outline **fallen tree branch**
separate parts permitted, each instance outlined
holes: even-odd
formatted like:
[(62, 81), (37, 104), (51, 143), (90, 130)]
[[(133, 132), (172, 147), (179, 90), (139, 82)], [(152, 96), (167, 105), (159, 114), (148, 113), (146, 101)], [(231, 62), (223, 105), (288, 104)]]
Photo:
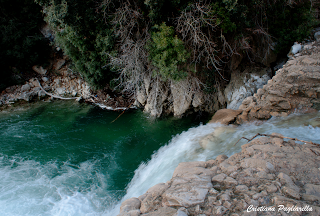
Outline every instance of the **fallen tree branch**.
[(73, 100), (81, 98), (80, 97), (76, 97), (66, 98), (54, 95), (50, 93), (49, 93), (43, 89), (43, 88), (40, 83), (38, 79), (37, 79), (39, 86), (40, 87), (43, 92), (44, 90), (44, 93), (54, 98), (66, 100)]
[(123, 111), (118, 117), (111, 122), (112, 123), (116, 121), (122, 114), (124, 114), (125, 111), (129, 108), (132, 106), (135, 101), (135, 100), (127, 107), (128, 108), (124, 110)]
[(278, 135), (274, 135), (262, 134), (258, 133), (250, 139), (246, 138), (247, 137), (242, 137), (236, 142), (234, 146), (236, 146), (236, 145), (241, 139), (245, 139), (249, 141), (248, 142), (252, 141), (254, 139), (258, 136), (264, 136), (276, 138), (288, 139), (301, 142), (310, 144), (315, 145), (319, 147), (320, 147), (320, 144), (315, 143), (310, 141), (306, 141), (295, 138), (286, 137)]

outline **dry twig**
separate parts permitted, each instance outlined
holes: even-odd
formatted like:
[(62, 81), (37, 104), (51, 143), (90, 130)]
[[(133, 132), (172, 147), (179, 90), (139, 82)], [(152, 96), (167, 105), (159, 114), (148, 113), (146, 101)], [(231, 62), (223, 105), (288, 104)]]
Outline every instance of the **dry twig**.
[(246, 138), (247, 137), (242, 137), (236, 142), (234, 146), (242, 139), (244, 139), (248, 140), (248, 142), (252, 141), (254, 139), (258, 136), (264, 136), (276, 138), (288, 139), (301, 142), (310, 144), (315, 145), (319, 147), (320, 147), (320, 144), (315, 143), (310, 141), (306, 141), (295, 138), (286, 137), (278, 135), (274, 135), (262, 134), (258, 133), (250, 139)]

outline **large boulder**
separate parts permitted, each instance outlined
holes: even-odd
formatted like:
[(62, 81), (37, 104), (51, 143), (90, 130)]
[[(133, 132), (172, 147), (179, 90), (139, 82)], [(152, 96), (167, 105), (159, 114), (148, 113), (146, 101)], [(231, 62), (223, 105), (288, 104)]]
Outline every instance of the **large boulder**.
[(220, 123), (226, 125), (227, 125), (234, 122), (239, 114), (243, 113), (242, 112), (241, 110), (223, 109), (219, 109), (221, 110), (218, 110), (209, 122), (210, 123)]

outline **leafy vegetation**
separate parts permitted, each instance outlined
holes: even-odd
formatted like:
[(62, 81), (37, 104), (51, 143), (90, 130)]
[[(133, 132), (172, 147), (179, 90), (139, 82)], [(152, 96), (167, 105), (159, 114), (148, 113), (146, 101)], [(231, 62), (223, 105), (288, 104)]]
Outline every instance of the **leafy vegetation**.
[[(105, 86), (117, 77), (116, 87), (121, 86), (120, 90), (126, 90), (135, 91), (139, 89), (144, 77), (153, 75), (165, 82), (172, 80), (179, 80), (199, 74), (189, 72), (200, 70), (205, 73), (209, 73), (215, 82), (226, 80), (221, 70), (229, 70), (232, 57), (236, 55), (253, 62), (261, 62), (273, 50), (288, 52), (288, 48), (296, 41), (300, 41), (307, 36), (311, 27), (315, 25), (312, 1), (308, 0), (293, 1), (243, 0), (195, 1), (165, 0), (40, 0), (34, 1), (41, 6), (45, 21), (51, 26), (55, 33), (54, 45), (62, 48), (65, 54), (69, 56), (75, 69), (92, 85), (98, 88)], [(44, 56), (38, 49), (40, 43), (47, 43), (38, 34), (41, 21), (40, 7), (29, 1), (23, 1), (22, 5), (14, 1), (0, 0), (2, 4), (11, 6), (1, 7), (1, 22), (2, 46), (1, 55), (6, 57), (1, 59), (1, 65), (11, 74), (15, 70), (32, 65)]]
[(174, 27), (166, 26), (165, 22), (160, 25), (154, 25), (155, 32), (152, 32), (151, 36), (151, 40), (148, 46), (148, 48), (150, 55), (150, 59), (153, 65), (157, 68), (159, 73), (164, 80), (170, 79), (173, 80), (179, 80), (186, 77), (187, 75), (186, 71), (179, 70), (178, 66), (186, 62), (189, 56), (190, 56), (186, 49), (185, 49), (183, 41), (176, 36), (178, 35), (174, 35)]

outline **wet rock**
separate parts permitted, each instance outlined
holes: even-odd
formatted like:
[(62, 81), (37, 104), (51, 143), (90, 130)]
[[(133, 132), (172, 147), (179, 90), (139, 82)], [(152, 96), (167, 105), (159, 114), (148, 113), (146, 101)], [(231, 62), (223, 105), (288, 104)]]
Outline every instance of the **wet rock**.
[(145, 193), (143, 197), (141, 196), (140, 195), (139, 200), (141, 200), (141, 205), (140, 209), (142, 213), (147, 213), (145, 212), (153, 211), (157, 206), (161, 204), (161, 201), (156, 198), (160, 197), (169, 186), (168, 184), (160, 183), (152, 187)]
[(139, 199), (135, 198), (132, 198), (128, 199), (123, 202), (122, 203), (120, 207), (120, 213), (124, 212), (128, 212), (134, 210), (139, 210), (141, 205), (141, 201)]
[(226, 125), (230, 124), (230, 123), (234, 122), (237, 116), (243, 112), (239, 110), (223, 109), (219, 109), (221, 110), (218, 110), (209, 122), (210, 123), (220, 123)]

